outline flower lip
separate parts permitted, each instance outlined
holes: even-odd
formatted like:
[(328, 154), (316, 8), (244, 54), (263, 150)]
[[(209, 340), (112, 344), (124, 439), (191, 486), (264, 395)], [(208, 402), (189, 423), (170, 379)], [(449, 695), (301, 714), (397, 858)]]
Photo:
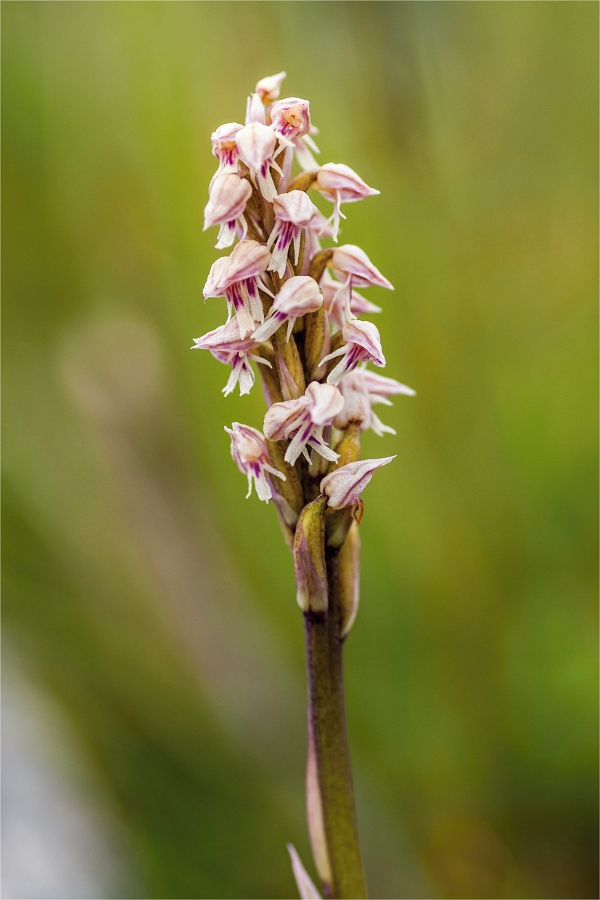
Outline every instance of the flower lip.
[(393, 290), (393, 286), (379, 271), (373, 264), (365, 252), (356, 245), (347, 244), (334, 249), (331, 264), (334, 270), (353, 276), (353, 283), (357, 286), (378, 286)]
[(228, 265), (221, 287), (226, 288), (232, 284), (258, 275), (265, 271), (270, 259), (269, 249), (265, 245), (253, 240), (246, 240), (237, 244), (228, 258)]
[(274, 211), (277, 219), (290, 222), (295, 225), (301, 227), (306, 227), (319, 212), (317, 208), (308, 197), (304, 191), (295, 190), (279, 195), (274, 199), (273, 204)]
[(234, 220), (240, 216), (244, 211), (246, 203), (252, 194), (252, 188), (247, 180), (234, 173), (228, 173), (217, 176), (211, 186), (209, 198), (204, 214), (204, 230), (214, 225), (220, 225)]
[(350, 463), (335, 470), (323, 478), (320, 485), (320, 490), (328, 497), (328, 505), (334, 509), (341, 509), (351, 506), (357, 502), (362, 492), (371, 479), (374, 472), (379, 468), (390, 463), (396, 456), (377, 459), (368, 459)]

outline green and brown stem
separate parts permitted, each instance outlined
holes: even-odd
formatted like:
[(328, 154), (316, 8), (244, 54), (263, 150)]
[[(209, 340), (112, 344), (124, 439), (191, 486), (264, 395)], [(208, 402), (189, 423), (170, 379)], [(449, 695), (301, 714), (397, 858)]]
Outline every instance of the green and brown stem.
[[(366, 892), (359, 845), (345, 715), (342, 658), (342, 584), (339, 568), (339, 551), (327, 549), (327, 573), (329, 597), (327, 614), (305, 613), (305, 634), (309, 703), (309, 751), (313, 756), (311, 762), (316, 772), (320, 801), (321, 822), (314, 823), (315, 810), (309, 808), (309, 819), (313, 816), (311, 835), (314, 856), (324, 883), (324, 895), (334, 898), (366, 898)], [(325, 846), (315, 847), (321, 840)]]

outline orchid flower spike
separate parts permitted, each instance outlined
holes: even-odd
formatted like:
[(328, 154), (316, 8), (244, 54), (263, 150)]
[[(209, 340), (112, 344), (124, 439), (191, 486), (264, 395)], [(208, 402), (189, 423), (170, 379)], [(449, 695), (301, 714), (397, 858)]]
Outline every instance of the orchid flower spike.
[[(346, 286), (333, 278), (326, 269), (320, 284), (324, 299), (324, 305), (330, 321), (336, 330), (340, 330), (347, 320), (346, 311), (346, 292), (342, 289)], [(370, 302), (355, 290), (349, 288), (350, 298), (350, 310), (352, 319), (360, 315), (381, 313), (381, 308)]]
[(255, 179), (263, 196), (268, 202), (272, 202), (278, 195), (269, 168), (274, 167), (281, 175), (281, 170), (274, 159), (274, 154), (277, 143), (276, 137), (272, 129), (259, 122), (253, 122), (238, 131), (236, 137), (236, 142), (240, 157), (248, 167), (253, 180)]
[(212, 181), (210, 189), (209, 199), (204, 212), (204, 230), (214, 225), (220, 225), (216, 249), (222, 249), (229, 246), (233, 243), (237, 227), (241, 232), (241, 240), (245, 238), (247, 231), (247, 225), (243, 215), (246, 204), (252, 194), (252, 188), (247, 180), (234, 173), (220, 175)]
[(307, 276), (293, 276), (284, 283), (280, 291), (276, 296), (264, 323), (256, 329), (253, 335), (254, 340), (262, 342), (271, 337), (284, 322), (288, 321), (287, 339), (288, 341), (297, 318), (316, 311), (323, 304), (323, 296), (316, 281), (312, 278)]
[(387, 458), (362, 460), (350, 463), (335, 470), (323, 478), (320, 484), (320, 491), (326, 495), (329, 506), (334, 509), (340, 509), (352, 506), (357, 503), (362, 492), (371, 479), (374, 472), (379, 468), (390, 463), (396, 456), (385, 457)]
[(236, 142), (236, 134), (244, 127), (238, 123), (228, 123), (221, 126), (211, 135), (212, 151), (213, 155), (219, 160), (219, 167), (212, 181), (221, 174), (232, 173), (237, 173), (239, 152)]
[[(334, 249), (330, 264), (334, 272), (339, 278), (344, 280), (344, 286), (339, 290), (344, 302), (346, 321), (350, 321), (354, 317), (351, 310), (351, 299), (353, 287), (359, 287), (378, 286), (393, 290), (393, 286), (379, 271), (372, 263), (367, 255), (362, 249), (355, 245), (347, 244)], [(341, 302), (339, 296), (337, 302)]]
[(346, 218), (340, 208), (342, 203), (355, 202), (370, 196), (381, 194), (378, 190), (371, 188), (361, 179), (355, 171), (345, 164), (328, 163), (321, 167), (314, 186), (321, 194), (334, 203), (334, 210), (330, 220), (333, 222), (333, 240), (337, 242), (340, 218)]
[(358, 320), (354, 320), (345, 324), (342, 330), (342, 337), (346, 342), (344, 346), (325, 357), (321, 362), (320, 366), (331, 359), (341, 356), (341, 360), (329, 374), (327, 380), (329, 384), (337, 385), (348, 371), (350, 372), (357, 367), (360, 362), (370, 361), (379, 367), (384, 367), (386, 363), (382, 348), (378, 329), (370, 322)]
[(192, 349), (207, 349), (219, 361), (232, 367), (232, 371), (223, 392), (227, 397), (239, 382), (240, 396), (249, 393), (255, 381), (255, 374), (250, 364), (250, 360), (262, 363), (271, 368), (271, 363), (254, 352), (259, 345), (251, 338), (240, 339), (238, 326), (234, 319), (195, 340)]
[(278, 99), (282, 83), (286, 76), (286, 72), (283, 71), (275, 75), (266, 77), (258, 82), (255, 88), (255, 92), (260, 98), (264, 105), (268, 105)]
[(323, 439), (323, 429), (330, 426), (343, 407), (344, 399), (339, 390), (332, 385), (312, 382), (307, 387), (305, 395), (297, 399), (275, 403), (266, 413), (264, 421), (264, 434), (270, 440), (275, 441), (292, 439), (283, 458), (293, 466), (302, 453), (310, 464), (310, 457), (307, 447), (311, 447), (327, 460), (336, 461), (339, 455), (333, 451)]
[(248, 491), (246, 498), (251, 497), (253, 482), (259, 499), (268, 502), (273, 496), (272, 484), (265, 473), (285, 481), (287, 477), (270, 464), (266, 442), (261, 432), (249, 426), (234, 422), (231, 429), (225, 427), (225, 431), (231, 436), (231, 455), (241, 472), (248, 477)]
[(267, 247), (273, 247), (272, 257), (268, 267), (268, 271), (276, 271), (281, 278), (285, 275), (289, 247), (293, 241), (295, 265), (298, 263), (302, 230), (307, 227), (318, 212), (317, 208), (308, 197), (304, 191), (294, 190), (276, 197), (273, 202), (273, 207), (275, 215), (275, 224), (267, 243)]
[(361, 366), (343, 377), (338, 387), (346, 400), (342, 410), (334, 422), (335, 427), (341, 430), (346, 429), (350, 423), (357, 423), (363, 432), (371, 428), (377, 435), (381, 436), (385, 433), (396, 434), (395, 430), (388, 426), (384, 425), (373, 411), (372, 406), (377, 403), (392, 405), (387, 398), (392, 395), (403, 394), (414, 396), (415, 391), (393, 379), (384, 377), (370, 371)]

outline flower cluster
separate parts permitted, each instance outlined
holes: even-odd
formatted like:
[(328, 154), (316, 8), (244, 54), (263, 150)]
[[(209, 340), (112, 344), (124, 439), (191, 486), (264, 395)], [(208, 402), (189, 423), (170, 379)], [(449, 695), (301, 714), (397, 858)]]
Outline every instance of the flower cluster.
[[(203, 292), (205, 298), (225, 298), (227, 311), (225, 324), (195, 340), (194, 347), (209, 350), (216, 359), (232, 368), (223, 393), (230, 394), (238, 384), (240, 394), (248, 394), (256, 380), (252, 361), (259, 363), (268, 408), (262, 431), (235, 422), (230, 430), (232, 457), (262, 500), (274, 500), (290, 545), (299, 515), (306, 506), (320, 496), (335, 519), (335, 511), (357, 508), (361, 491), (377, 468), (394, 458), (360, 460), (360, 433), (370, 428), (377, 434), (394, 433), (373, 411), (374, 404), (389, 404), (391, 395), (414, 393), (409, 387), (367, 369), (368, 362), (382, 368), (386, 363), (377, 326), (359, 317), (381, 310), (356, 290), (374, 286), (394, 290), (362, 249), (352, 244), (337, 245), (343, 205), (377, 194), (348, 165), (333, 163), (318, 166), (308, 101), (294, 97), (279, 99), (285, 72), (260, 80), (247, 103), (245, 123), (229, 122), (217, 128), (210, 139), (218, 167), (211, 181), (204, 215), (205, 229), (218, 226), (217, 250), (234, 246), (229, 256), (222, 256), (213, 263)], [(330, 217), (323, 214), (308, 195), (311, 190), (333, 204)], [(336, 246), (324, 248), (321, 241), (330, 237)], [(294, 160), (301, 171), (293, 176)]]

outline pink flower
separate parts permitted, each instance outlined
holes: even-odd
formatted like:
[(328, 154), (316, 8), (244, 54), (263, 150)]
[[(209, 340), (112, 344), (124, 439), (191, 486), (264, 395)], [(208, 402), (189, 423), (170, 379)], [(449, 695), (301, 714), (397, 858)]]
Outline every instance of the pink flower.
[(227, 396), (232, 392), (239, 381), (240, 395), (249, 394), (255, 380), (255, 374), (250, 364), (251, 359), (271, 367), (270, 362), (256, 355), (253, 351), (257, 348), (258, 344), (251, 338), (240, 339), (238, 326), (234, 319), (195, 340), (192, 349), (206, 349), (210, 351), (214, 358), (232, 367), (232, 371), (223, 392)]
[(289, 338), (297, 318), (316, 311), (323, 304), (323, 297), (315, 280), (307, 276), (293, 276), (284, 283), (280, 291), (276, 296), (264, 323), (253, 334), (253, 339), (262, 342), (271, 337), (285, 321), (288, 321), (287, 340)]
[(357, 503), (362, 492), (371, 479), (374, 472), (379, 468), (390, 463), (396, 456), (391, 456), (386, 458), (376, 459), (368, 459), (350, 463), (335, 470), (323, 478), (320, 485), (320, 490), (328, 497), (328, 505), (334, 509), (340, 509), (352, 506)]
[(271, 111), (271, 126), (283, 145), (291, 144), (293, 138), (301, 137), (309, 133), (310, 127), (309, 101), (298, 98), (286, 98), (273, 104)]
[(252, 176), (258, 183), (259, 188), (263, 196), (267, 201), (272, 202), (278, 195), (269, 168), (274, 167), (281, 175), (281, 170), (274, 160), (274, 153), (277, 142), (276, 137), (272, 129), (258, 122), (254, 122), (245, 126), (237, 133), (236, 141), (241, 159), (248, 167)]
[(334, 211), (331, 218), (333, 222), (333, 239), (337, 242), (340, 218), (346, 218), (341, 212), (341, 203), (355, 202), (369, 196), (377, 195), (381, 192), (371, 188), (349, 167), (343, 164), (328, 163), (321, 167), (314, 187), (324, 196), (333, 201), (334, 205)]
[[(334, 325), (336, 330), (341, 329), (347, 320), (345, 308), (346, 300), (346, 292), (343, 290), (345, 286), (330, 276), (326, 269), (320, 284), (321, 289), (323, 293), (324, 303), (330, 322)], [(355, 290), (350, 289), (350, 306), (351, 318), (362, 315), (380, 313), (381, 308), (370, 302)]]
[(246, 204), (252, 194), (252, 188), (248, 181), (236, 174), (230, 173), (217, 176), (211, 184), (208, 202), (204, 212), (204, 230), (214, 225), (221, 225), (219, 232), (216, 248), (220, 250), (233, 244), (236, 232), (236, 226), (240, 228), (242, 240), (247, 232), (247, 225), (243, 215)]
[(313, 447), (323, 458), (336, 462), (338, 455), (323, 441), (323, 428), (330, 426), (344, 404), (344, 399), (339, 390), (331, 385), (312, 382), (307, 387), (305, 395), (297, 399), (275, 403), (266, 413), (264, 423), (264, 433), (269, 440), (277, 441), (291, 439), (284, 458), (290, 465), (294, 465), (299, 456), (303, 454), (310, 464), (310, 458), (307, 447)]
[(221, 126), (211, 135), (212, 151), (213, 155), (219, 160), (219, 167), (213, 179), (222, 174), (231, 173), (237, 173), (238, 169), (238, 159), (239, 153), (236, 141), (236, 134), (244, 127), (238, 123), (228, 123)]
[(415, 391), (393, 379), (382, 376), (360, 367), (342, 377), (339, 388), (345, 399), (345, 405), (335, 421), (335, 427), (339, 429), (346, 429), (351, 422), (358, 423), (363, 431), (371, 429), (380, 436), (387, 432), (393, 434), (397, 433), (391, 428), (383, 424), (373, 411), (372, 406), (377, 403), (392, 405), (387, 398), (392, 395), (403, 394), (411, 396), (415, 396)]
[(287, 98), (273, 104), (271, 111), (271, 126), (279, 139), (279, 148), (288, 147), (290, 152), (286, 156), (286, 162), (284, 166), (285, 178), (290, 174), (287, 170), (291, 167), (291, 151), (295, 150), (298, 163), (305, 170), (318, 168), (311, 151), (318, 153), (318, 148), (310, 136), (311, 133), (316, 133), (317, 129), (310, 123), (309, 102), (299, 98)]
[(295, 262), (298, 263), (301, 233), (318, 213), (316, 206), (310, 200), (304, 191), (294, 190), (287, 193), (281, 194), (274, 199), (273, 208), (275, 215), (275, 225), (268, 239), (267, 246), (273, 246), (272, 257), (268, 267), (268, 271), (276, 271), (281, 278), (285, 275), (289, 246), (293, 241)]
[(351, 301), (352, 291), (354, 287), (380, 286), (394, 291), (393, 286), (379, 271), (372, 263), (367, 255), (362, 249), (355, 245), (346, 244), (334, 250), (331, 262), (331, 266), (338, 277), (345, 280), (336, 301), (340, 302), (343, 297), (346, 321), (350, 321), (354, 317), (351, 310)]
[(268, 502), (273, 496), (272, 486), (265, 472), (282, 480), (287, 480), (285, 475), (270, 465), (266, 442), (261, 432), (249, 426), (234, 422), (231, 429), (225, 427), (225, 431), (231, 436), (231, 455), (241, 472), (248, 477), (248, 489), (247, 498), (251, 496), (253, 481), (259, 499)]
[(344, 346), (325, 357), (319, 365), (323, 365), (327, 361), (341, 355), (342, 358), (336, 367), (332, 370), (327, 379), (328, 384), (337, 385), (348, 371), (350, 372), (357, 367), (360, 362), (370, 361), (379, 367), (384, 367), (386, 363), (381, 344), (378, 330), (375, 325), (366, 321), (354, 320), (345, 324), (342, 330), (342, 336), (346, 342)]
[(286, 72), (283, 71), (273, 76), (269, 76), (262, 79), (256, 84), (255, 92), (260, 98), (264, 105), (267, 105), (278, 99), (282, 83), (286, 76)]
[(239, 337), (243, 339), (254, 331), (256, 322), (262, 322), (264, 318), (263, 308), (259, 293), (259, 288), (267, 293), (271, 294), (259, 277), (265, 272), (270, 259), (269, 251), (265, 245), (252, 240), (246, 240), (236, 245), (229, 257), (224, 257), (216, 261), (211, 268), (203, 293), (205, 298), (226, 296), (228, 312), (228, 322), (234, 310), (239, 332)]

